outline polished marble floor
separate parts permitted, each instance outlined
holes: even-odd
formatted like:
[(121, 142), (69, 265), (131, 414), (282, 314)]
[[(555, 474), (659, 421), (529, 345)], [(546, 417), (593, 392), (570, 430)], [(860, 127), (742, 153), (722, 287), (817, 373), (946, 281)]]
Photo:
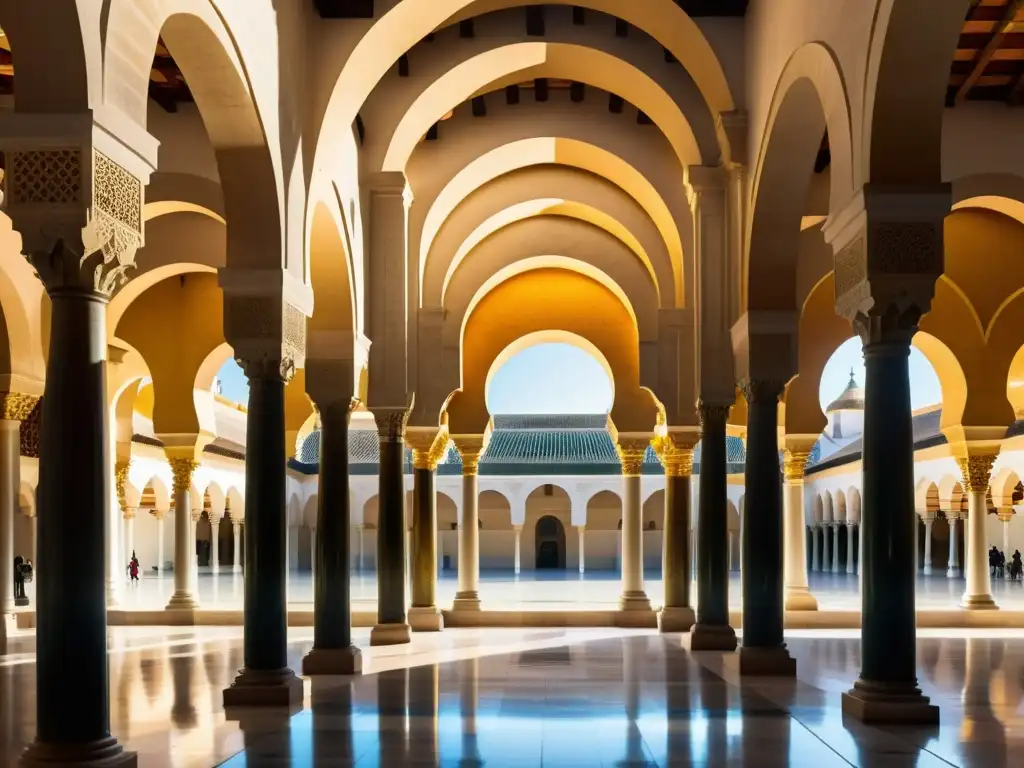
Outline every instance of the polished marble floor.
[[(481, 573), (480, 593), (485, 610), (615, 610), (622, 586), (618, 574), (611, 571), (592, 571), (583, 575), (573, 571), (526, 571), (519, 576), (501, 571)], [(859, 578), (851, 574), (811, 573), (810, 584), (822, 610), (860, 610)], [(198, 577), (198, 599), (203, 608), (242, 608), (243, 575), (223, 571), (216, 575), (203, 568)], [(964, 578), (949, 579), (944, 575), (918, 576), (917, 587), (917, 609), (944, 609), (957, 608), (965, 587)], [(161, 577), (149, 575), (134, 587), (124, 583), (120, 605), (128, 609), (162, 609), (174, 591), (172, 573)], [(353, 610), (374, 611), (376, 606), (377, 583), (373, 572), (354, 572), (351, 584)], [(296, 608), (311, 608), (313, 597), (312, 578), (310, 572), (291, 572), (288, 585), (289, 604)], [(1024, 610), (1024, 583), (993, 580), (993, 593), (998, 604), (1005, 609)], [(438, 581), (438, 605), (450, 608), (457, 588), (456, 573), (443, 571)], [(660, 574), (650, 574), (644, 585), (653, 605), (660, 605), (664, 599)], [(738, 610), (741, 605), (740, 573), (733, 572), (729, 591), (730, 605)]]
[[(324, 678), (306, 682), (305, 706), (294, 715), (247, 714), (237, 719), (224, 716), (220, 695), (241, 662), (241, 636), (238, 628), (112, 628), (110, 635), (111, 722), (114, 733), (138, 755), (142, 767), (276, 766), (813, 766), (955, 766), (997, 768), (1024, 765), (1024, 634), (1020, 631), (921, 631), (918, 652), (921, 686), (941, 708), (942, 722), (938, 729), (868, 727), (843, 719), (839, 697), (857, 675), (859, 643), (856, 634), (837, 630), (790, 632), (787, 639), (799, 666), (796, 682), (739, 680), (735, 654), (690, 654), (685, 637), (630, 630), (448, 630), (441, 634), (417, 635), (410, 646), (368, 648), (366, 631), (356, 630), (355, 639), (364, 649), (366, 674), (358, 678)], [(29, 634), (12, 640), (0, 660), (0, 765), (12, 765), (34, 732), (34, 640)], [(295, 666), (312, 643), (309, 630), (290, 632), (289, 661)]]

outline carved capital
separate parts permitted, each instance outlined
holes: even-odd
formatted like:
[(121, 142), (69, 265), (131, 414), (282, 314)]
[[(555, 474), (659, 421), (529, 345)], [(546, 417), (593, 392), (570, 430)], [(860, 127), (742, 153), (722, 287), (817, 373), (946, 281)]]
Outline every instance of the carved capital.
[(742, 383), (742, 390), (745, 398), (748, 404), (759, 402), (777, 403), (785, 387), (785, 382), (780, 380), (768, 379), (760, 379), (752, 380), (748, 379)]
[(157, 509), (153, 509), (150, 513), (156, 520), (162, 522), (166, 518), (168, 510)]
[(805, 475), (806, 467), (810, 452), (804, 451), (797, 451), (786, 449), (784, 456), (784, 476), (787, 481), (802, 481)]
[(727, 420), (732, 405), (726, 405), (706, 402), (702, 400), (698, 404), (699, 414), (702, 430), (706, 431), (709, 429), (720, 425), (723, 429)]
[(616, 445), (616, 450), (621, 462), (623, 476), (639, 476), (642, 472), (643, 461), (647, 449), (650, 444), (649, 440), (629, 438), (620, 438)]
[(406, 442), (412, 450), (414, 469), (435, 470), (437, 466), (444, 457), (447, 450), (448, 440), (448, 434), (446, 429), (427, 429), (407, 428), (406, 435)]
[(461, 457), (462, 463), (462, 476), (470, 476), (477, 475), (479, 470), (479, 463), (484, 453), (485, 443), (483, 435), (457, 435), (452, 438)]
[(40, 401), (39, 397), (9, 391), (0, 393), (0, 398), (2, 398), (2, 419), (12, 421), (25, 421), (29, 417), (33, 410)]
[[(258, 360), (281, 361), (282, 367), (286, 362), (293, 369), (304, 365), (307, 348), (307, 318), (302, 310), (282, 297), (279, 286), (273, 286), (277, 293), (266, 294), (232, 293), (226, 294), (224, 303), (225, 325), (225, 336), (242, 357)], [(271, 290), (261, 284), (259, 290)]]
[(295, 371), (295, 363), (293, 359), (288, 357), (276, 358), (269, 356), (235, 360), (243, 370), (248, 379), (278, 380), (287, 383), (293, 378)]
[(957, 462), (960, 467), (966, 489), (970, 492), (985, 492), (989, 485), (992, 467), (996, 459), (996, 454), (986, 454), (957, 458)]
[(122, 507), (122, 514), (124, 520), (131, 520), (135, 519), (138, 509), (139, 508), (133, 507)]
[(115, 486), (118, 502), (121, 509), (127, 513), (126, 494), (125, 488), (127, 479), (131, 465), (131, 458), (126, 461), (117, 461), (115, 468)]
[(667, 477), (683, 477), (692, 475), (694, 444), (680, 444), (670, 433), (663, 436), (656, 437), (650, 442), (663, 466)]
[(199, 465), (194, 459), (173, 457), (168, 459), (169, 464), (173, 475), (173, 488), (176, 493), (189, 491), (191, 487), (193, 474)]
[(401, 409), (378, 409), (373, 413), (377, 426), (380, 443), (393, 442), (402, 443), (404, 439), (407, 420), (409, 415), (407, 410)]

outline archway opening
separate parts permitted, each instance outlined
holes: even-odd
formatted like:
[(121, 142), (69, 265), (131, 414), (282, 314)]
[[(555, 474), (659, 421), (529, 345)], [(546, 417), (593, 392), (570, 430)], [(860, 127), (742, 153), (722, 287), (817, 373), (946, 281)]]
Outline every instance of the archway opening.
[(486, 394), (487, 407), (491, 414), (607, 414), (611, 409), (614, 398), (614, 385), (606, 363), (589, 350), (566, 342), (542, 342), (515, 352), (495, 368), (487, 383)]
[(564, 526), (557, 517), (546, 515), (537, 520), (535, 527), (536, 569), (541, 570), (566, 569), (566, 539)]

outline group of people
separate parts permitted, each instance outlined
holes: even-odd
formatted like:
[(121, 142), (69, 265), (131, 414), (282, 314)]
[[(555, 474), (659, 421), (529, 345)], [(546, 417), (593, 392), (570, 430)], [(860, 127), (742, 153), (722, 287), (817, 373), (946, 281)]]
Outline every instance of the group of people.
[(1024, 565), (1021, 554), (1019, 550), (1015, 550), (1010, 561), (1008, 574), (1007, 571), (1007, 560), (1004, 552), (1001, 551), (993, 545), (989, 552), (989, 561), (991, 574), (995, 577), (1000, 578), (1007, 577), (1011, 580), (1021, 580), (1024, 570)]

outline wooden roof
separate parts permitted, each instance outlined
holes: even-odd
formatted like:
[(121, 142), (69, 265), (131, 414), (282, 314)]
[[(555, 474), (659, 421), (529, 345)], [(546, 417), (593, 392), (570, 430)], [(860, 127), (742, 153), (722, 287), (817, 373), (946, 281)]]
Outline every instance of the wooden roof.
[(973, 0), (963, 27), (951, 69), (946, 105), (953, 106), (968, 101), (999, 101), (1015, 106), (1024, 102), (1024, 0)]

